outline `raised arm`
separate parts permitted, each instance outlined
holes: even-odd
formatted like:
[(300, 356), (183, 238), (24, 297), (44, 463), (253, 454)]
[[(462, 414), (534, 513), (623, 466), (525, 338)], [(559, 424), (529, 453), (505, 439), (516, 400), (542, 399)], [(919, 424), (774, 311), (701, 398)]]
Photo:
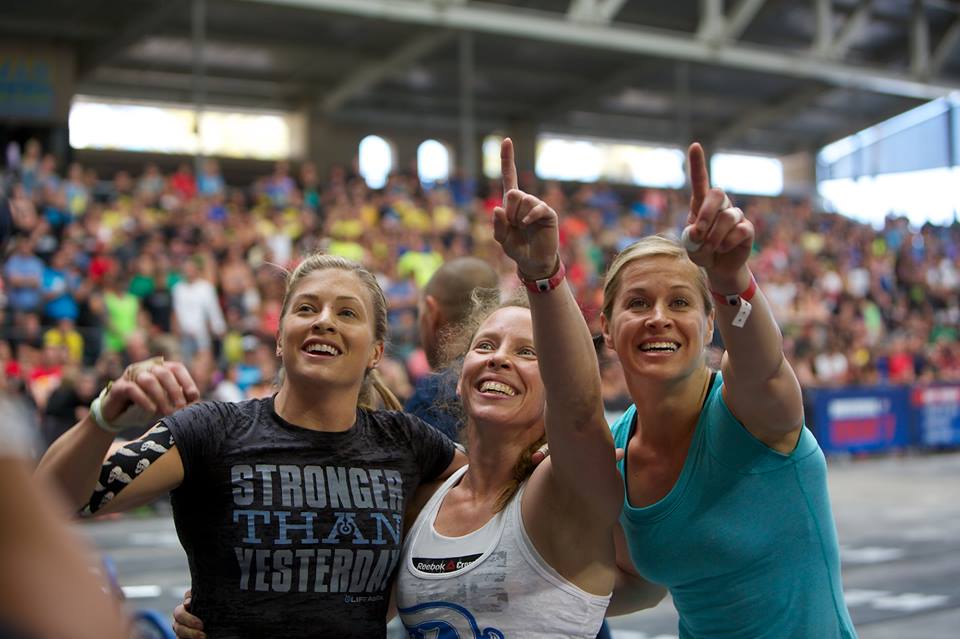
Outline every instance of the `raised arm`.
[[(724, 400), (732, 412), (756, 438), (778, 451), (791, 452), (804, 422), (801, 392), (795, 373), (783, 354), (781, 334), (762, 291), (758, 288), (747, 263), (755, 236), (754, 227), (739, 208), (733, 206), (722, 190), (710, 187), (704, 152), (699, 144), (693, 143), (688, 152), (692, 192), (691, 207), (688, 219), (689, 237), (692, 243), (687, 246), (691, 259), (706, 270), (711, 290), (736, 304), (732, 305), (717, 300), (717, 321), (726, 349), (722, 362)], [(750, 313), (742, 320), (746, 310)]]
[(517, 265), (520, 277), (536, 290), (528, 293), (533, 321), (534, 343), (546, 394), (546, 430), (551, 453), (549, 470), (561, 491), (604, 520), (614, 520), (622, 504), (624, 486), (616, 469), (612, 437), (604, 417), (598, 362), (589, 331), (568, 285), (559, 273), (563, 268), (559, 255), (558, 217), (555, 211), (539, 199), (518, 189), (512, 140), (504, 139), (501, 151), (504, 191), (504, 206), (494, 209), (494, 233), (505, 252)]
[(37, 476), (58, 488), (72, 509), (104, 512), (121, 510), (145, 503), (175, 488), (183, 480), (183, 465), (166, 427), (157, 425), (139, 440), (125, 444), (104, 460), (118, 430), (138, 424), (150, 423), (160, 416), (169, 414), (197, 399), (199, 394), (195, 384), (182, 364), (173, 362), (161, 363), (156, 359), (131, 365), (95, 402), (99, 404), (71, 429), (52, 444), (41, 460), (36, 472)]

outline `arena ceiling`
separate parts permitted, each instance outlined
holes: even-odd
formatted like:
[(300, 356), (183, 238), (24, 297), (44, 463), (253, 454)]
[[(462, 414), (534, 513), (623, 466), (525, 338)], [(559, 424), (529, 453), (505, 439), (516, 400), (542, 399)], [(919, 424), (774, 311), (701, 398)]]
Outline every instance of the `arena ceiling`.
[[(77, 94), (193, 102), (197, 95), (196, 72), (205, 75), (203, 94), (207, 104), (304, 109), (331, 121), (456, 132), (463, 109), (473, 113), (478, 133), (528, 124), (547, 131), (676, 143), (696, 137), (723, 148), (787, 154), (811, 149), (960, 88), (960, 0), (406, 0), (36, 0), (4, 4), (0, 36), (69, 46), (75, 53)], [(196, 25), (203, 23), (203, 68), (193, 57)]]

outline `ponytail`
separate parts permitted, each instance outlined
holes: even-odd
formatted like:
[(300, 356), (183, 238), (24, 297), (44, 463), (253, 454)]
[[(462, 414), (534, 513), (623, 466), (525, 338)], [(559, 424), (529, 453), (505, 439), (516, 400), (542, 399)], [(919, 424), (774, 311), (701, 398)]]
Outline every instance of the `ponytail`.
[(501, 491), (494, 506), (494, 512), (501, 512), (518, 491), (520, 486), (532, 473), (535, 466), (532, 460), (532, 455), (542, 446), (546, 443), (546, 436), (544, 435), (524, 450), (520, 457), (512, 469), (512, 478)]
[(385, 409), (390, 410), (399, 411), (403, 409), (403, 405), (391, 390), (387, 387), (378, 371), (372, 368), (369, 372), (362, 386), (358, 400), (358, 406), (369, 409), (375, 409), (373, 391), (376, 391)]

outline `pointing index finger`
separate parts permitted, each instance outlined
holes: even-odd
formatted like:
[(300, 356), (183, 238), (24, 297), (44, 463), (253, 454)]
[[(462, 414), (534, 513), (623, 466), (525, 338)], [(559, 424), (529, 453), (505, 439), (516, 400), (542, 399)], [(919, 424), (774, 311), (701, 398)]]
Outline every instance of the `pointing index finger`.
[(690, 217), (689, 222), (692, 223), (696, 218), (710, 187), (709, 177), (706, 164), (705, 154), (701, 144), (696, 143), (691, 144), (688, 150), (688, 167), (692, 192)]
[(514, 155), (514, 148), (511, 138), (505, 138), (502, 143), (501, 148), (501, 166), (503, 185), (503, 189), (504, 207), (506, 202), (506, 196), (509, 191), (513, 189), (518, 189), (518, 181)]

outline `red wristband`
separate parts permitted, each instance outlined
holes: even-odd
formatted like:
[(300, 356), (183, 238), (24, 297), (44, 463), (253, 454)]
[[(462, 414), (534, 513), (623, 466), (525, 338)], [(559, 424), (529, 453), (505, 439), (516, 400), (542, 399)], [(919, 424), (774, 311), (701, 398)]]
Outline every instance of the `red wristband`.
[(554, 274), (547, 278), (532, 280), (526, 279), (518, 268), (518, 276), (520, 280), (528, 290), (534, 293), (543, 293), (557, 288), (563, 280), (565, 276), (565, 267), (558, 255), (557, 261), (558, 267)]
[(724, 295), (711, 290), (711, 294), (718, 304), (732, 306), (740, 306), (741, 300), (749, 302), (755, 294), (758, 286), (755, 278), (751, 275), (750, 283), (745, 290), (738, 294)]

